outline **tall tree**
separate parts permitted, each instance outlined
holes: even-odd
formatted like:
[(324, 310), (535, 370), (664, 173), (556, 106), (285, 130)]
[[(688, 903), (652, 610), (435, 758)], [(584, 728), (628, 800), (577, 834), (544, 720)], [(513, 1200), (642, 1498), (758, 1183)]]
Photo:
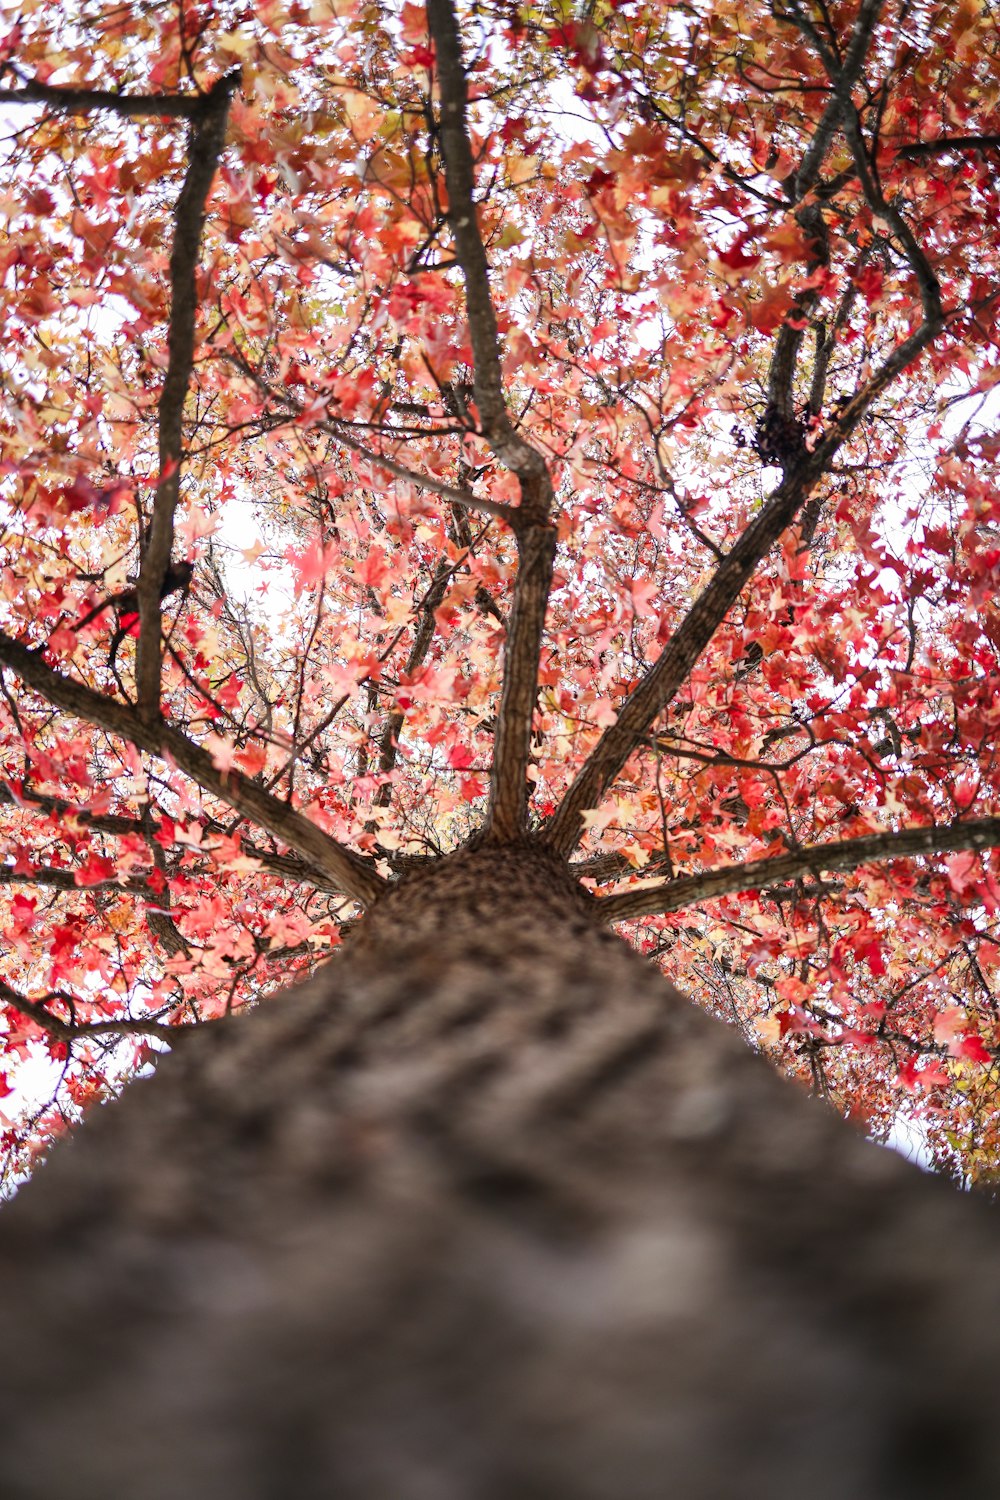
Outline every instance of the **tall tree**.
[[(135, 2), (115, 7), (8, 6), (0, 67), (9, 192), (3, 200), (0, 734), (8, 1173), (17, 1179), (64, 1121), (167, 1049), (156, 1076), (89, 1120), (4, 1215), (5, 1483), (14, 1495), (647, 1495), (733, 1492), (867, 1496), (980, 1492), (994, 1471), (996, 1236), (987, 1213), (851, 1136), (836, 1108), (884, 1136), (903, 1117), (942, 1167), (973, 1181), (996, 1173), (999, 772), (994, 746), (1000, 645), (997, 455), (1000, 36), (987, 10), (969, 6), (603, 2), (586, 7)], [(824, 1109), (769, 1075), (764, 1052), (835, 1105)], [(614, 925), (716, 1017), (706, 1015), (608, 932)], [(343, 942), (345, 950), (296, 993), (272, 993)]]

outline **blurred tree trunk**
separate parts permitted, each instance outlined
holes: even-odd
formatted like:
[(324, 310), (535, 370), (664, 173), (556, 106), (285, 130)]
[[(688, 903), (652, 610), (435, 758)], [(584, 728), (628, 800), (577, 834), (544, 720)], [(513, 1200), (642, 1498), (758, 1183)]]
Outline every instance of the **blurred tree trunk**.
[(776, 1500), (888, 1500), (990, 1493), (1000, 1462), (996, 1415), (1000, 1338), (997, 1226), (991, 1212), (876, 1148), (776, 1077), (724, 1027), (698, 1012), (594, 919), (589, 900), (558, 864), (533, 851), (483, 848), (436, 862), (391, 890), (319, 978), (241, 1018), (199, 1032), (118, 1103), (97, 1111), (3, 1213), (0, 1240), (3, 1417), (0, 1492), (11, 1500), (310, 1500), (696, 1500), (744, 1494)]

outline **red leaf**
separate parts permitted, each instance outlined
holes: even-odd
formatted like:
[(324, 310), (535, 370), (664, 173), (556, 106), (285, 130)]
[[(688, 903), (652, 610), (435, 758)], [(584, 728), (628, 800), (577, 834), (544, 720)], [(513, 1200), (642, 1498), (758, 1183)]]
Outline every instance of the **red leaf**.
[(74, 881), (79, 886), (85, 886), (92, 885), (115, 879), (117, 872), (114, 862), (108, 858), (94, 853), (90, 853), (85, 863), (74, 871)]
[(955, 784), (953, 794), (958, 808), (964, 811), (975, 801), (979, 790), (979, 778), (972, 775), (966, 775), (959, 778)]
[(475, 758), (468, 746), (461, 744), (457, 744), (448, 751), (447, 759), (449, 766), (453, 769), (466, 769), (474, 763)]
[(971, 1033), (964, 1036), (956, 1042), (950, 1050), (952, 1055), (957, 1058), (985, 1065), (991, 1064), (993, 1059), (982, 1038), (977, 1034)]

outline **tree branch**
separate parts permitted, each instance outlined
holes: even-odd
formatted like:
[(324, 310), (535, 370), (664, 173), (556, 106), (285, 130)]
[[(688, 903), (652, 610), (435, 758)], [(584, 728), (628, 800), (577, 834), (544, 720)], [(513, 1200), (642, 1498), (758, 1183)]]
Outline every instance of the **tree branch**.
[(35, 867), (29, 872), (16, 871), (12, 866), (0, 864), (0, 885), (13, 884), (37, 885), (68, 892), (83, 893), (108, 889), (152, 898), (154, 894), (143, 877), (129, 876), (122, 880), (113, 877), (83, 884), (77, 883), (74, 869), (42, 865)]
[[(794, 216), (801, 229), (813, 239), (818, 256), (807, 266), (810, 272), (826, 260), (826, 229), (820, 204), (802, 201), (816, 185), (825, 157), (851, 103), (852, 92), (863, 67), (883, 0), (864, 0), (855, 22), (842, 67), (837, 71), (836, 59), (814, 27), (793, 13), (780, 15), (806, 33), (828, 71), (832, 87), (831, 97), (796, 170), (785, 180), (784, 187), (796, 209)], [(805, 317), (819, 298), (815, 290), (797, 295), (793, 315), (786, 318), (776, 337), (768, 375), (768, 407), (788, 423), (795, 419), (794, 386), (796, 368), (805, 332)]]
[[(878, 212), (886, 216), (905, 251), (918, 282), (923, 314), (921, 326), (893, 349), (864, 387), (841, 409), (811, 453), (804, 449), (785, 469), (781, 483), (727, 555), (654, 664), (622, 705), (617, 721), (602, 734), (543, 833), (543, 840), (567, 857), (581, 838), (583, 810), (596, 807), (640, 740), (679, 689), (755, 569), (792, 522), (843, 445), (884, 389), (927, 348), (944, 326), (938, 281), (918, 242), (898, 211), (885, 204), (872, 182), (862, 186), (878, 200)], [(876, 0), (866, 0), (858, 19), (842, 73), (835, 81), (846, 135), (857, 155), (856, 111), (839, 83), (850, 67), (859, 72), (871, 30), (880, 8)]]
[(883, 832), (837, 842), (803, 846), (788, 853), (681, 877), (652, 888), (638, 889), (597, 899), (597, 909), (604, 921), (611, 923), (679, 910), (736, 892), (758, 890), (822, 871), (851, 871), (873, 862), (968, 850), (979, 850), (1000, 847), (1000, 818), (987, 818)]
[(0, 659), (49, 702), (157, 756), (168, 757), (196, 783), (284, 842), (335, 883), (336, 887), (363, 905), (370, 905), (382, 891), (385, 883), (370, 860), (348, 849), (286, 803), (266, 792), (261, 786), (235, 770), (219, 770), (208, 753), (179, 730), (160, 719), (143, 719), (135, 708), (122, 704), (48, 667), (39, 651), (28, 648), (0, 631)]
[[(452, 0), (428, 0), (427, 22), (436, 50), (436, 68), (440, 97), (439, 139), (444, 162), (448, 202), (448, 220), (454, 236), (456, 255), (465, 283), (467, 317), (473, 354), (474, 394), (483, 433), (498, 456), (529, 490), (533, 482), (551, 495), (546, 462), (540, 453), (516, 433), (508, 412), (503, 390), (501, 357), (497, 322), (490, 288), (487, 256), (477, 221), (474, 163), (467, 122), (467, 88), (458, 24)], [(540, 504), (546, 495), (529, 496)]]
[[(77, 114), (105, 110), (127, 118), (178, 118), (197, 120), (205, 114), (211, 91), (207, 94), (157, 96), (145, 94), (127, 95), (100, 89), (62, 87), (25, 79), (17, 89), (0, 88), (0, 103), (12, 105), (41, 104), (61, 113)], [(16, 69), (9, 65), (7, 71), (20, 78)]]
[(896, 154), (899, 159), (914, 159), (956, 151), (1000, 149), (1000, 135), (959, 135), (914, 143), (898, 149)]
[(657, 659), (622, 705), (616, 722), (603, 732), (544, 831), (542, 840), (567, 857), (575, 847), (582, 832), (582, 812), (598, 803), (656, 717), (674, 697), (757, 566), (793, 520), (822, 472), (810, 461), (791, 470), (725, 558)]
[[(451, 485), (433, 476), (411, 469), (385, 454), (373, 452), (346, 430), (346, 425), (328, 415), (315, 423), (317, 429), (328, 434), (348, 450), (416, 488), (436, 495), (455, 504), (513, 524), (517, 513), (511, 506), (482, 497), (463, 487)], [(272, 400), (277, 401), (296, 417), (305, 417), (306, 408), (263, 378), (239, 351), (228, 351), (224, 357), (238, 369)]]
[(851, 103), (845, 113), (845, 135), (850, 146), (865, 199), (872, 213), (882, 218), (890, 227), (917, 281), (926, 323), (936, 322), (940, 325), (942, 314), (939, 283), (930, 263), (912, 230), (898, 209), (885, 199), (865, 150), (860, 118), (856, 107)]
[[(34, 1021), (52, 1036), (62, 1041), (105, 1035), (153, 1035), (167, 1042), (175, 1041), (177, 1033), (197, 1029), (191, 1025), (171, 1026), (152, 1019), (123, 1018), (105, 1022), (67, 1022), (49, 1012), (43, 1002), (30, 1000), (4, 981), (0, 980), (0, 999)], [(72, 1010), (75, 1004), (73, 998), (61, 992), (51, 992), (43, 1000), (58, 1000)]]
[[(29, 807), (51, 816), (66, 817), (84, 827), (114, 836), (134, 835), (148, 838), (149, 826), (142, 818), (108, 814), (97, 814), (66, 800), (27, 790), (17, 792), (0, 782), (0, 804), (22, 809)], [(340, 891), (342, 887), (314, 863), (295, 855), (283, 854), (260, 848), (248, 841), (242, 841), (243, 853), (257, 861), (270, 872), (332, 892)], [(221, 832), (226, 831), (222, 824), (209, 819), (209, 827)], [(118, 881), (111, 881), (107, 885), (117, 885)], [(90, 886), (77, 889), (94, 889)]]
[(811, 24), (803, 25), (794, 11), (782, 13), (778, 18), (790, 21), (807, 35), (827, 70), (833, 86), (832, 95), (789, 186), (794, 201), (799, 202), (816, 183), (824, 160), (852, 96), (852, 92), (863, 67), (884, 0), (863, 0), (856, 19), (841, 67), (837, 69), (835, 57)]
[(465, 508), (506, 521), (513, 526), (518, 513), (507, 504), (490, 500), (462, 487), (450, 485), (432, 476), (415, 471), (383, 454), (372, 452), (356, 439), (346, 433), (342, 425), (331, 419), (318, 424), (322, 430), (327, 432), (345, 447), (399, 479)]
[(164, 580), (171, 563), (174, 516), (179, 497), (183, 443), (183, 418), (194, 360), (195, 324), (198, 302), (196, 275), (207, 200), (224, 145), (230, 101), (241, 80), (237, 71), (220, 78), (206, 95), (192, 127), (186, 176), (176, 204), (169, 271), (171, 301), (168, 334), (168, 364), (159, 403), (159, 477), (148, 535), (143, 539), (143, 556), (136, 588), (140, 621), (136, 668), (137, 701), (143, 717), (159, 717), (162, 646), (161, 637), (161, 601)]
[(527, 831), (529, 788), (527, 771), (530, 760), (534, 712), (537, 697), (539, 665), (546, 610), (552, 582), (556, 543), (555, 529), (549, 526), (534, 526), (518, 535), (519, 564), (509, 617), (502, 687), (494, 737), (489, 806), (486, 821), (487, 834), (501, 843), (517, 842)]
[(110, 814), (98, 814), (65, 799), (25, 789), (16, 791), (9, 785), (0, 783), (0, 806), (10, 806), (20, 809), (29, 806), (48, 816), (71, 819), (81, 825), (98, 831), (116, 835), (136, 834), (142, 837), (144, 830), (142, 819)]
[[(435, 626), (435, 612), (442, 602), (449, 578), (453, 571), (451, 563), (446, 558), (440, 560), (428, 591), (424, 599), (413, 641), (404, 666), (404, 672), (408, 677), (423, 663), (433, 641)], [(406, 715), (396, 706), (388, 715), (380, 738), (378, 767), (380, 775), (388, 777), (396, 763), (399, 736), (403, 728)], [(375, 797), (375, 806), (386, 807), (390, 804), (392, 788), (388, 780), (383, 783)], [(368, 831), (377, 831), (378, 824), (372, 821), (368, 826)]]
[(622, 705), (617, 720), (600, 737), (543, 833), (543, 841), (567, 857), (582, 836), (582, 812), (597, 805), (655, 719), (672, 700), (759, 563), (792, 522), (841, 447), (883, 389), (931, 343), (944, 323), (939, 305), (916, 332), (897, 346), (864, 388), (850, 400), (816, 448), (791, 467), (780, 484), (722, 562), (657, 659)]
[(467, 122), (468, 93), (457, 20), (452, 0), (428, 0), (428, 26), (435, 46), (440, 102), (439, 134), (448, 198), (448, 217), (465, 286), (467, 317), (473, 354), (474, 396), (482, 431), (499, 459), (519, 478), (522, 503), (511, 519), (517, 539), (519, 564), (510, 614), (500, 705), (498, 709), (486, 834), (499, 842), (515, 842), (526, 834), (532, 728), (545, 615), (552, 582), (556, 537), (550, 518), (553, 501), (552, 480), (543, 455), (516, 432), (506, 406), (497, 320), (489, 284), (488, 260), (477, 220), (474, 163)]
[(310, 884), (317, 889), (333, 892), (341, 891), (343, 887), (326, 872), (316, 867), (315, 861), (307, 861), (296, 855), (279, 853), (260, 849), (248, 841), (244, 841), (241, 846), (247, 856), (256, 860), (269, 872), (297, 882)]

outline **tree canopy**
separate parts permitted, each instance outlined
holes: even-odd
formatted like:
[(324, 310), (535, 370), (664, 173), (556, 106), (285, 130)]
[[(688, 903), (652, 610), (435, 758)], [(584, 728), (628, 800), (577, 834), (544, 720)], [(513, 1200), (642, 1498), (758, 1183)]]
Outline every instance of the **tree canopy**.
[(293, 0), (19, 4), (0, 12), (0, 119), (5, 165), (0, 242), (0, 923), (5, 1170), (17, 1173), (74, 1112), (144, 1063), (173, 1032), (250, 1004), (317, 963), (397, 874), (468, 839), (539, 840), (572, 861), (612, 922), (696, 998), (878, 1136), (912, 1116), (939, 1165), (976, 1180), (995, 1171), (998, 1131), (1000, 536), (996, 422), (1000, 376), (1000, 33), (987, 5), (961, 3), (595, 0), (591, 5)]

